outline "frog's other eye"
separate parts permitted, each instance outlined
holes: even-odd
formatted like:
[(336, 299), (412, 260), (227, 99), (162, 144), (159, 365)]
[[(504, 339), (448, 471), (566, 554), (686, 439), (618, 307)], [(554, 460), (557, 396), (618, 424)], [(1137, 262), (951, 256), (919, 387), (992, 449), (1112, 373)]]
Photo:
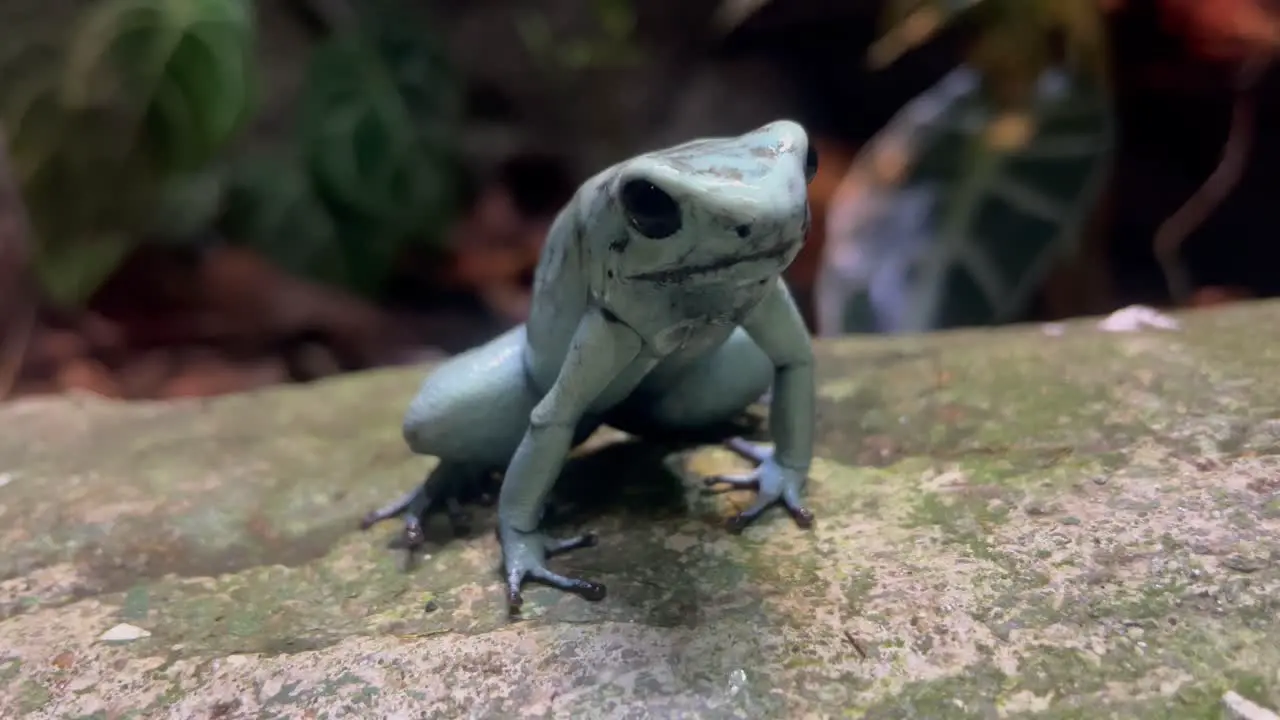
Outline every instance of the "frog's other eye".
[(813, 146), (809, 146), (807, 150), (805, 161), (805, 174), (807, 183), (811, 183), (816, 175), (819, 160), (817, 151)]
[(636, 179), (627, 182), (621, 187), (620, 200), (630, 225), (645, 237), (657, 240), (669, 237), (681, 229), (682, 221), (680, 207), (670, 195), (649, 181)]

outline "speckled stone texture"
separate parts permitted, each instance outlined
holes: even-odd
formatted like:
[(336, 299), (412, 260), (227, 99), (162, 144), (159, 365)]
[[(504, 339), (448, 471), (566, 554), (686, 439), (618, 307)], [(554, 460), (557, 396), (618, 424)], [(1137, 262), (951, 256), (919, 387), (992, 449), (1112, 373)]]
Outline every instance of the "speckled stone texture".
[[(552, 568), (605, 582), (610, 595), (598, 605), (532, 585), (521, 622), (507, 620), (490, 509), (476, 508), (472, 536), (452, 540), (443, 516), (432, 520), (430, 554), (407, 574), (387, 544), (398, 525), (356, 530), (362, 512), (415, 484), (433, 460), (412, 456), (401, 441), (399, 421), (424, 369), (388, 371), (210, 401), (136, 405), (68, 398), (25, 400), (0, 409), (0, 716), (41, 718), (638, 717), (1097, 718), (1216, 718), (1226, 689), (1275, 708), (1280, 702), (1280, 303), (1258, 303), (1187, 315), (1179, 332), (1102, 333), (1085, 319), (1052, 336), (1035, 327), (893, 339), (853, 339), (819, 345), (820, 441), (809, 494), (818, 525), (804, 532), (778, 509), (739, 537), (724, 532), (721, 522), (750, 499), (745, 493), (704, 496), (698, 476), (745, 463), (717, 447), (674, 453), (601, 435), (562, 480), (579, 501), (558, 529), (593, 528), (602, 544), (552, 560)], [(146, 632), (136, 640), (100, 641), (101, 634), (123, 622)]]

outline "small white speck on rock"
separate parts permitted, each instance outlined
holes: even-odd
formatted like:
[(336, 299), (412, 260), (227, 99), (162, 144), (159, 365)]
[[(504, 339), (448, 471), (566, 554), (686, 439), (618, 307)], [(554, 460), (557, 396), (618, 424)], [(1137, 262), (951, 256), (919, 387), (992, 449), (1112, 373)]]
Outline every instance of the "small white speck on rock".
[(727, 686), (727, 692), (730, 697), (735, 696), (745, 688), (747, 684), (747, 679), (745, 671), (741, 669), (736, 669), (731, 672)]
[(148, 637), (152, 634), (145, 629), (126, 623), (121, 623), (109, 629), (99, 636), (99, 640), (107, 642), (131, 641)]
[(1153, 308), (1141, 305), (1132, 305), (1116, 311), (1098, 323), (1098, 328), (1105, 332), (1133, 332), (1146, 328), (1170, 331), (1178, 330), (1180, 326), (1178, 320)]
[(1229, 691), (1223, 697), (1223, 704), (1228, 717), (1238, 720), (1280, 720), (1280, 716), (1269, 710), (1246, 699), (1233, 691)]

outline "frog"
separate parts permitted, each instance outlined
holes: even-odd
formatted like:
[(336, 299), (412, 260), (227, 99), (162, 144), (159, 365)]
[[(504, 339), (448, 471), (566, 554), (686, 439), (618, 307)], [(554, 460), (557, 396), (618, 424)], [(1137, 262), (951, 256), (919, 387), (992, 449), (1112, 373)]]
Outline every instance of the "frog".
[(402, 516), (406, 545), (423, 542), (422, 522), (433, 509), (443, 507), (454, 521), (461, 516), (460, 500), (497, 478), (497, 532), (509, 612), (519, 613), (526, 583), (535, 582), (597, 602), (607, 595), (602, 582), (559, 574), (548, 567), (550, 558), (598, 543), (595, 532), (554, 538), (542, 530), (549, 495), (570, 453), (604, 425), (638, 438), (669, 437), (730, 421), (766, 397), (771, 444), (753, 445), (734, 437), (730, 446), (753, 460), (754, 468), (745, 473), (704, 477), (705, 485), (756, 491), (752, 503), (727, 521), (729, 531), (739, 534), (775, 505), (786, 509), (800, 528), (811, 528), (815, 518), (803, 498), (812, 460), (815, 429), (814, 358), (811, 335), (784, 276), (805, 243), (812, 219), (807, 190), (817, 171), (818, 156), (802, 124), (781, 118), (739, 135), (700, 138), (619, 161), (585, 180), (551, 221), (534, 273), (530, 309), (525, 321), (481, 345), (449, 358), (424, 377), (403, 418), (402, 437), (414, 453), (438, 459), (419, 486), (363, 518), (362, 527)]

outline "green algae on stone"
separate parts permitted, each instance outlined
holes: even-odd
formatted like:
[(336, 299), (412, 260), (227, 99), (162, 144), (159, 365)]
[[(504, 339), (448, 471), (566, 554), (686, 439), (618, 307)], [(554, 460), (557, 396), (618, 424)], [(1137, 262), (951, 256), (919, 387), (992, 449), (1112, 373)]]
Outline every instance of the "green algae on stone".
[(31, 713), (43, 707), (52, 699), (52, 694), (48, 688), (36, 681), (26, 680), (21, 682), (17, 692), (17, 707), (20, 713)]

